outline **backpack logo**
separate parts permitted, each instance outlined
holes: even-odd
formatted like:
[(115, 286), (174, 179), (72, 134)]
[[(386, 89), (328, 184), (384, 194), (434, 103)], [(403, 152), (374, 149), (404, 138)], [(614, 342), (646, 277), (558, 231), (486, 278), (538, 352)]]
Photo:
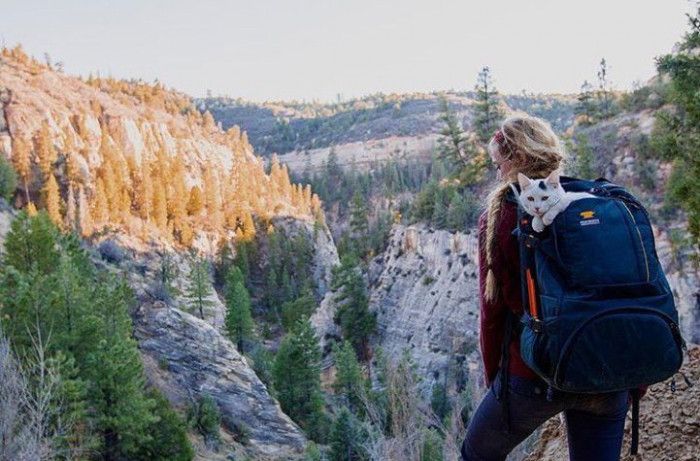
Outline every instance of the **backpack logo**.
[(595, 212), (591, 210), (589, 211), (584, 211), (579, 214), (583, 218), (580, 222), (581, 227), (582, 226), (595, 225), (600, 224), (600, 220), (596, 218), (594, 219)]

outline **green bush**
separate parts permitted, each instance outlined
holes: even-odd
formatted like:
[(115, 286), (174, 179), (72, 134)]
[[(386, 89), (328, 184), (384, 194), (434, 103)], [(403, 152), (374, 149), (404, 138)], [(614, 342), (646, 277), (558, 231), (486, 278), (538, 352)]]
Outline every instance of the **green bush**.
[(6, 159), (4, 155), (0, 155), (0, 198), (10, 201), (13, 196), (17, 186), (17, 176), (15, 171), (11, 164)]
[(196, 404), (188, 410), (188, 421), (191, 427), (196, 428), (204, 438), (208, 446), (217, 446), (220, 439), (220, 434), (221, 418), (219, 409), (217, 403), (211, 396), (204, 394), (200, 398)]

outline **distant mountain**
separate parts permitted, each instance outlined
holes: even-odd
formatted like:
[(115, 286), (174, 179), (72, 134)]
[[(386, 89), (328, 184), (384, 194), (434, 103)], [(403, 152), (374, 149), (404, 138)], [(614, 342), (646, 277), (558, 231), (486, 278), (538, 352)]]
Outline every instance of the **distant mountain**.
[[(414, 93), (416, 94), (390, 95), (380, 94), (349, 101), (330, 104), (283, 102), (254, 103), (225, 97), (199, 99), (194, 102), (199, 110), (211, 112), (215, 119), (226, 129), (235, 123), (248, 132), (251, 142), (262, 155), (283, 154), (293, 151), (304, 151), (356, 142), (363, 142), (393, 137), (420, 137), (436, 133), (440, 128), (437, 93)], [(503, 105), (512, 110), (520, 110), (549, 120), (557, 131), (564, 131), (572, 125), (574, 118), (573, 110), (576, 99), (574, 95), (523, 95), (503, 95)], [(453, 110), (462, 118), (467, 129), (469, 107), (474, 101), (474, 94), (470, 92), (461, 93), (446, 92)]]

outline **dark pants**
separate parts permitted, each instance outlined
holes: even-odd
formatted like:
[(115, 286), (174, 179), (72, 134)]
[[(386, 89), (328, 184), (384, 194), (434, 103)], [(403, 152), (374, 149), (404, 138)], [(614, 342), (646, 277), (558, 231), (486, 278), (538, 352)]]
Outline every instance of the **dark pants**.
[(547, 400), (547, 385), (542, 381), (531, 381), (511, 375), (508, 398), (510, 432), (506, 433), (503, 404), (495, 397), (502, 382), (499, 373), (494, 383), (483, 398), (471, 419), (461, 449), (461, 461), (491, 461), (504, 460), (511, 451), (545, 421), (563, 411), (566, 419), (570, 461), (619, 461), (628, 403), (629, 391), (624, 391), (596, 395), (566, 393), (554, 391), (551, 402)]

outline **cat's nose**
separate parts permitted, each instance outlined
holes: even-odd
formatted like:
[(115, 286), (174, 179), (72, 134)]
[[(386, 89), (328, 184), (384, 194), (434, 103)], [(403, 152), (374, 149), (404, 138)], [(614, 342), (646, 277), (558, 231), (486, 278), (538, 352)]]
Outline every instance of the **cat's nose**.
[(534, 208), (536, 212), (539, 212), (540, 210), (540, 208), (538, 207), (536, 207)]

